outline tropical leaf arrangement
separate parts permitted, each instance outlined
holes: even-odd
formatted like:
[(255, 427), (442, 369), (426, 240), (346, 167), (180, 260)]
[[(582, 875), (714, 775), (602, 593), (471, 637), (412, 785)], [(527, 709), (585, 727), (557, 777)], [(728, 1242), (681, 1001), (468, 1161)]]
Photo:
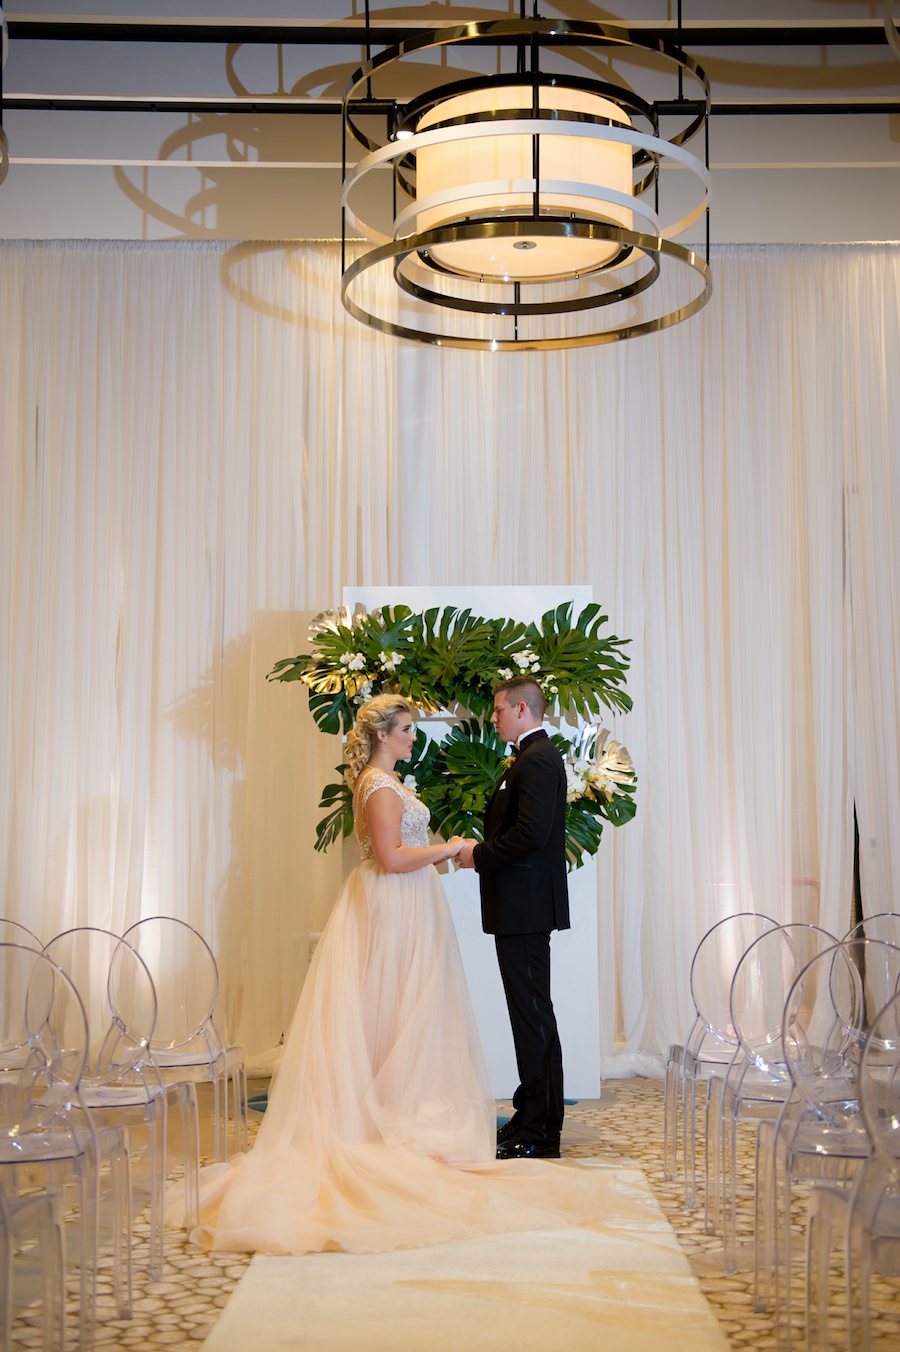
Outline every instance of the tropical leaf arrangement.
[[(410, 760), (397, 767), (402, 779), (430, 807), (433, 831), (446, 838), (458, 834), (480, 838), (485, 807), (506, 765), (506, 749), (489, 721), (495, 685), (517, 674), (534, 676), (547, 696), (548, 714), (577, 729), (574, 736), (552, 735), (565, 759), (567, 782), (567, 852), (570, 869), (578, 867), (599, 848), (604, 822), (618, 826), (634, 817), (637, 778), (628, 751), (599, 726), (604, 710), (628, 711), (632, 702), (625, 689), (627, 641), (601, 631), (608, 621), (599, 604), (588, 604), (574, 620), (570, 602), (546, 613), (538, 623), (482, 618), (449, 606), (416, 613), (401, 605), (368, 612), (361, 606), (320, 613), (309, 626), (312, 652), (277, 662), (267, 679), (302, 682), (308, 689), (311, 712), (323, 733), (342, 734), (351, 728), (359, 704), (378, 693), (399, 693), (426, 714), (444, 713), (452, 725), (445, 737), (427, 737), (419, 727)], [(339, 780), (325, 786), (319, 806), (327, 811), (317, 826), (315, 849), (324, 850), (353, 831), (352, 794), (338, 765)]]

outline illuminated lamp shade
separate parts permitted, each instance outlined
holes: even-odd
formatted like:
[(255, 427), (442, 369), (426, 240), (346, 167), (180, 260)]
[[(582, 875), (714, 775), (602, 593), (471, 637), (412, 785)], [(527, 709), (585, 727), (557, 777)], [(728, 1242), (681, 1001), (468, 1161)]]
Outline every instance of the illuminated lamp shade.
[[(416, 168), (416, 201), (424, 206), (416, 214), (416, 232), (470, 220), (529, 216), (533, 209), (533, 138), (531, 134), (491, 134), (490, 114), (517, 109), (523, 121), (529, 117), (533, 88), (524, 85), (482, 89), (446, 98), (423, 115), (415, 129), (420, 133), (449, 120), (488, 118), (482, 122), (483, 135), (451, 140), (454, 128), (445, 128), (449, 139), (418, 149)], [(631, 128), (631, 120), (619, 106), (606, 98), (581, 90), (548, 86), (539, 88), (540, 109), (583, 115), (579, 127), (592, 128), (597, 135), (539, 135), (539, 214), (602, 222), (632, 230), (632, 209), (616, 201), (604, 201), (596, 190), (611, 189), (627, 198), (632, 195), (632, 146), (602, 138), (605, 123)], [(618, 244), (600, 240), (517, 236), (456, 242), (431, 249), (432, 261), (446, 270), (486, 280), (532, 282), (583, 275), (613, 265), (623, 252)], [(496, 123), (497, 128), (512, 126), (508, 119)], [(554, 190), (553, 185), (563, 184), (567, 191)]]

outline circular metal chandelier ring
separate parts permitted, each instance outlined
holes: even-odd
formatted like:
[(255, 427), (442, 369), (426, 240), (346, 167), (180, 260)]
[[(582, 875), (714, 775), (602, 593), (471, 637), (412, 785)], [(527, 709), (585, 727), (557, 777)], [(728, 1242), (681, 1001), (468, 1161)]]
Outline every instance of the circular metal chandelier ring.
[[(416, 214), (475, 196), (489, 196), (495, 203), (507, 197), (533, 196), (536, 186), (535, 179), (516, 179), (470, 184), (417, 199), (400, 213), (395, 220), (395, 238), (402, 238), (406, 226), (415, 220)], [(566, 180), (540, 180), (538, 187), (542, 193), (578, 196), (625, 207), (639, 216), (653, 233), (660, 234), (658, 217), (649, 205), (615, 189)], [(516, 215), (517, 219), (523, 219), (520, 208)]]
[[(404, 291), (418, 300), (445, 308), (458, 310), (463, 309), (468, 313), (499, 317), (533, 317), (557, 314), (561, 311), (559, 300), (539, 302), (504, 302), (474, 301), (467, 298), (462, 305), (460, 299), (416, 283), (403, 269), (408, 257), (395, 260), (393, 269), (395, 282)], [(658, 255), (644, 253), (640, 256), (648, 263), (647, 271), (632, 282), (626, 283), (612, 290), (585, 297), (577, 297), (565, 302), (565, 313), (582, 312), (609, 306), (637, 296), (650, 288), (659, 277), (660, 267)], [(566, 280), (576, 280), (591, 274), (583, 273)], [(634, 254), (630, 248), (626, 252)]]
[[(657, 120), (652, 105), (633, 91), (607, 81), (558, 73), (528, 71), (474, 77), (442, 85), (406, 103), (394, 133), (413, 134), (416, 122), (426, 113), (431, 112), (442, 103), (463, 94), (508, 88), (535, 87), (546, 90), (586, 93), (613, 103), (629, 115), (644, 118), (652, 127), (657, 128)], [(535, 109), (539, 116), (556, 116), (554, 108)], [(522, 113), (527, 116), (533, 109), (530, 104)]]
[(341, 201), (350, 222), (367, 239), (375, 243), (385, 243), (391, 238), (377, 230), (355, 213), (350, 203), (350, 194), (368, 174), (380, 166), (401, 158), (413, 150), (449, 142), (500, 136), (527, 135), (584, 137), (592, 139), (617, 141), (644, 148), (661, 157), (675, 160), (694, 174), (704, 186), (704, 194), (700, 203), (679, 222), (665, 227), (660, 233), (667, 237), (681, 233), (704, 212), (708, 200), (709, 172), (702, 162), (683, 148), (661, 138), (629, 128), (614, 126), (599, 127), (591, 123), (554, 121), (546, 123), (536, 118), (519, 123), (508, 122), (469, 124), (436, 131), (429, 130), (397, 142), (391, 142), (366, 156), (348, 173), (343, 186)]
[[(356, 303), (348, 292), (358, 277), (386, 260), (396, 259), (401, 264), (413, 252), (463, 240), (489, 239), (498, 232), (492, 223), (469, 223), (463, 226), (438, 228), (400, 241), (389, 241), (362, 255), (347, 267), (342, 276), (341, 296), (344, 307), (357, 320), (386, 335), (439, 346), (486, 351), (550, 350), (601, 345), (659, 332), (689, 318), (703, 308), (712, 292), (710, 268), (694, 251), (666, 239), (601, 224), (544, 219), (528, 223), (529, 231), (551, 237), (575, 236), (587, 239), (600, 239), (629, 246), (644, 253), (666, 257), (693, 270), (702, 279), (703, 288), (692, 300), (661, 316), (612, 329), (565, 337), (512, 339), (476, 338), (418, 330), (384, 319)], [(566, 313), (565, 303), (555, 302), (554, 313)], [(456, 297), (456, 309), (472, 309)], [(493, 312), (500, 318), (505, 317), (502, 304)]]
[[(615, 25), (576, 20), (523, 19), (474, 22), (451, 28), (421, 32), (369, 59), (350, 76), (343, 95), (344, 113), (348, 128), (358, 143), (371, 150), (374, 144), (353, 122), (349, 105), (356, 91), (376, 73), (415, 53), (448, 46), (462, 46), (470, 42), (483, 44), (506, 39), (529, 41), (535, 37), (542, 46), (552, 48), (588, 42), (593, 44), (635, 48), (656, 53), (666, 61), (695, 78), (703, 89), (705, 110), (708, 114), (710, 99), (710, 81), (700, 64), (674, 44), (663, 38), (651, 38)], [(705, 117), (701, 113), (670, 140), (670, 144), (681, 144), (695, 133), (703, 123)]]

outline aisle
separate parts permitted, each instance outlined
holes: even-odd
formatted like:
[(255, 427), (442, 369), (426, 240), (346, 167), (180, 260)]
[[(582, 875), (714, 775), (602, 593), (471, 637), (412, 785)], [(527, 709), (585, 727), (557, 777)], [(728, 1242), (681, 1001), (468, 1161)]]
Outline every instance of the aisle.
[(596, 1227), (483, 1237), (422, 1249), (375, 1255), (326, 1254), (301, 1257), (255, 1257), (204, 1347), (209, 1352), (240, 1352), (257, 1343), (274, 1352), (311, 1352), (326, 1347), (333, 1352), (419, 1352), (426, 1346), (433, 1352), (505, 1352), (512, 1345), (520, 1352), (546, 1352), (547, 1347), (565, 1346), (568, 1352), (593, 1352), (600, 1343), (619, 1352), (724, 1352), (729, 1346), (641, 1170), (592, 1162), (611, 1174), (610, 1207)]

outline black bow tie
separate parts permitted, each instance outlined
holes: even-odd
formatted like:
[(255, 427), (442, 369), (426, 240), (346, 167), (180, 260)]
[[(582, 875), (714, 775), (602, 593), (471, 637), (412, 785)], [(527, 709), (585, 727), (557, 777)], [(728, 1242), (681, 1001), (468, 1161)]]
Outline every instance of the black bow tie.
[(517, 745), (513, 745), (510, 754), (514, 760), (520, 753), (520, 749)]

